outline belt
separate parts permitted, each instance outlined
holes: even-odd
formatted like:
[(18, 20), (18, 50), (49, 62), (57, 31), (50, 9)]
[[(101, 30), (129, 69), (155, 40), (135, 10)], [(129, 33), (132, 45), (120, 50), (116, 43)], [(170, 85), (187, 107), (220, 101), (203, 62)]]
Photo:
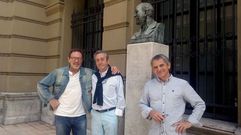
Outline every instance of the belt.
[(112, 108), (101, 110), (94, 110), (101, 113), (110, 111), (116, 109), (116, 107), (112, 107)]

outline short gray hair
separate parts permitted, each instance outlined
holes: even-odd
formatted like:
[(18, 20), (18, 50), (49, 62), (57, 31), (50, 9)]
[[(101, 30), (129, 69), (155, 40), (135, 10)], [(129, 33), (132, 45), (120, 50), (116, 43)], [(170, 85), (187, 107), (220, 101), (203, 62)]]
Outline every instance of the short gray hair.
[(148, 16), (153, 17), (154, 13), (154, 9), (152, 5), (151, 4), (146, 2), (143, 2), (138, 5), (142, 6), (142, 10), (145, 11), (145, 12)]
[(108, 56), (107, 52), (101, 50), (97, 50), (94, 54), (94, 58), (99, 54), (105, 54), (106, 56), (107, 61), (109, 58), (109, 54)]
[(151, 60), (151, 65), (152, 65), (154, 60), (157, 60), (162, 59), (167, 65), (171, 65), (169, 58), (163, 54), (158, 54), (154, 56)]

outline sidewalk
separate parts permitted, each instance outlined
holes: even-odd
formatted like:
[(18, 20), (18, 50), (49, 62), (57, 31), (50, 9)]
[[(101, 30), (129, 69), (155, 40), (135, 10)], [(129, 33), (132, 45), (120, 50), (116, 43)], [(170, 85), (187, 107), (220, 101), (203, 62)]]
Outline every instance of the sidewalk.
[(54, 126), (53, 126), (41, 121), (39, 121), (35, 122), (23, 123), (11, 125), (0, 125), (0, 135), (55, 135), (55, 130)]
[[(0, 125), (0, 135), (55, 135), (55, 130), (54, 126), (51, 125), (41, 121), (36, 121), (38, 122), (32, 122), (24, 123), (9, 125)], [(194, 135), (192, 134), (186, 134), (189, 135)]]

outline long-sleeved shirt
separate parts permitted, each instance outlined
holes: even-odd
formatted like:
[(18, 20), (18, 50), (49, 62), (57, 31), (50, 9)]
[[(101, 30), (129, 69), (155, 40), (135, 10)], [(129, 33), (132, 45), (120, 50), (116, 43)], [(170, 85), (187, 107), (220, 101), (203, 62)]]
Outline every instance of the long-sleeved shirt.
[[(124, 109), (126, 105), (125, 106), (124, 90), (122, 77), (120, 75), (114, 76), (113, 76), (107, 79), (102, 82), (103, 86), (103, 106), (100, 106), (96, 104), (98, 103), (92, 104), (92, 108), (95, 110), (103, 110), (108, 109), (114, 107), (116, 107), (116, 115), (121, 116), (122, 116)], [(94, 96), (97, 80), (97, 79), (96, 75), (92, 75), (92, 97)], [(105, 75), (107, 71), (102, 73), (101, 72), (101, 77), (105, 76)]]
[(153, 120), (152, 119), (152, 124), (149, 133), (149, 135), (178, 135), (178, 133), (174, 131), (176, 127), (173, 124), (183, 119), (183, 115), (185, 110), (186, 102), (190, 103), (193, 108), (192, 114), (188, 117), (188, 121), (192, 123), (193, 125), (198, 124), (199, 124), (199, 121), (202, 116), (204, 112), (206, 107), (204, 102), (191, 86), (189, 84), (187, 81), (171, 76), (170, 76), (168, 80), (164, 82), (159, 80), (155, 78), (151, 80), (146, 83), (144, 88), (144, 92), (140, 100), (139, 106), (141, 107), (142, 115), (144, 118), (148, 118), (149, 116), (150, 111), (153, 109), (159, 112), (166, 117), (161, 123), (158, 123)]

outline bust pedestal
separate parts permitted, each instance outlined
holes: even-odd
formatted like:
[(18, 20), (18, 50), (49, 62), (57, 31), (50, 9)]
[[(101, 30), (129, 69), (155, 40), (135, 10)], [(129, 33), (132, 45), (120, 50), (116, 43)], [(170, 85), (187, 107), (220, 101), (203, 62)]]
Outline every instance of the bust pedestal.
[(127, 50), (127, 59), (126, 80), (126, 103), (127, 105), (125, 115), (125, 135), (147, 135), (149, 129), (148, 122), (142, 118), (140, 109), (138, 104), (145, 84), (147, 81), (151, 79), (152, 75), (151, 67), (150, 62), (153, 56), (154, 56), (161, 53), (167, 56), (169, 56), (169, 47), (166, 45), (158, 43), (152, 42), (143, 42), (145, 43), (129, 44), (128, 43)]

